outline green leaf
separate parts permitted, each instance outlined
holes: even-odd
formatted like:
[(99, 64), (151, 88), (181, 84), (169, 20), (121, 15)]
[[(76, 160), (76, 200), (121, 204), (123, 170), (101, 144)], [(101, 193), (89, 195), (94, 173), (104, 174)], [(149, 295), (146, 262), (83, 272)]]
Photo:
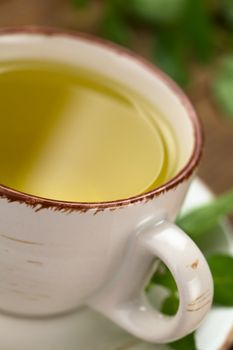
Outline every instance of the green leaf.
[(182, 44), (182, 37), (179, 32), (173, 31), (173, 33), (160, 33), (156, 39), (152, 54), (153, 56), (153, 60), (157, 66), (161, 68), (164, 71), (179, 84), (183, 86), (187, 85), (188, 81), (188, 73), (187, 66), (185, 62), (185, 48)]
[(103, 37), (116, 43), (125, 46), (131, 46), (132, 37), (132, 33), (129, 26), (128, 25), (124, 20), (118, 13), (114, 11), (109, 11), (111, 12), (107, 13), (101, 24), (101, 33)]
[(90, 0), (72, 0), (72, 2), (75, 7), (82, 8), (87, 7), (90, 2)]
[(197, 350), (195, 343), (194, 334), (194, 333), (191, 334), (175, 342), (169, 344), (169, 347), (176, 350)]
[(233, 118), (233, 55), (224, 58), (221, 63), (217, 72), (215, 79), (213, 83), (213, 91), (218, 102), (223, 109), (227, 116)]
[(129, 0), (124, 4), (127, 9), (129, 14), (139, 19), (149, 23), (164, 24), (169, 24), (175, 22), (181, 18), (185, 5), (188, 0)]
[(218, 241), (221, 245), (223, 241), (226, 243), (226, 239), (225, 234), (226, 230), (225, 223), (220, 221), (218, 225), (217, 225), (205, 234), (195, 237), (195, 242), (205, 255), (207, 256), (211, 254), (216, 251), (216, 241), (218, 247)]
[(174, 293), (178, 290), (177, 289), (176, 283), (171, 273), (167, 267), (162, 263), (161, 262), (157, 270), (153, 276), (151, 280), (151, 283), (160, 285), (168, 289), (173, 293)]
[(226, 215), (233, 211), (233, 190), (223, 195), (218, 197), (208, 204), (202, 206), (191, 211), (185, 215), (177, 219), (177, 224), (195, 240), (198, 236), (203, 235), (215, 228), (221, 218)]
[(165, 299), (162, 305), (161, 312), (167, 315), (171, 316), (176, 314), (179, 306), (179, 300), (177, 296), (175, 294), (171, 294), (170, 296)]
[(214, 303), (219, 304), (226, 306), (233, 306), (233, 257), (228, 255), (213, 255), (207, 258), (213, 276), (214, 284)]
[(213, 52), (214, 32), (212, 23), (210, 13), (207, 9), (206, 5), (206, 1), (200, 0), (188, 0), (185, 13), (183, 19), (183, 33), (186, 38), (187, 44), (192, 49), (193, 53), (197, 58), (203, 62), (208, 62), (211, 57)]

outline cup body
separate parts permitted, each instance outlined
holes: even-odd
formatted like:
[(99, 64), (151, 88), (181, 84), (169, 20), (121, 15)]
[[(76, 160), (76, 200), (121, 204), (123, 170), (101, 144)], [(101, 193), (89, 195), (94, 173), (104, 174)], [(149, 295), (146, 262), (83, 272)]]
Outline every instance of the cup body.
[(7, 199), (0, 199), (0, 274), (1, 278), (0, 291), (0, 309), (9, 312), (30, 315), (47, 315), (63, 312), (74, 309), (82, 304), (94, 293), (112, 276), (116, 273), (126, 251), (131, 237), (140, 225), (146, 221), (160, 219), (164, 217), (173, 220), (179, 210), (188, 187), (189, 179), (176, 188), (150, 200), (146, 203), (130, 204), (126, 207), (112, 210), (106, 209), (95, 214), (95, 209), (82, 212), (76, 210), (69, 212), (50, 209), (42, 209), (38, 211), (24, 203), (14, 202), (9, 203)]
[(47, 316), (72, 310), (86, 303), (118, 271), (119, 266), (127, 251), (131, 237), (135, 235), (140, 225), (164, 219), (174, 221), (182, 203), (199, 161), (202, 142), (200, 126), (193, 110), (186, 97), (171, 81), (158, 70), (127, 51), (103, 42), (74, 34), (66, 34), (52, 30), (25, 28), (20, 30), (9, 29), (0, 33), (0, 61), (20, 59), (40, 59), (53, 60), (92, 69), (133, 88), (153, 103), (164, 115), (172, 126), (180, 144), (180, 172), (173, 180), (149, 193), (124, 200), (101, 203), (74, 203), (51, 200), (25, 194), (6, 187), (2, 183), (0, 191), (0, 310), (5, 312), (30, 316)]

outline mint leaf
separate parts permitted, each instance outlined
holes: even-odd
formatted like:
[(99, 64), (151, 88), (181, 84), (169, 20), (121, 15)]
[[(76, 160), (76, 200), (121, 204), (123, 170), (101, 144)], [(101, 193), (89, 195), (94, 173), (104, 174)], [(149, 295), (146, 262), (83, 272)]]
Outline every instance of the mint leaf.
[(169, 345), (172, 349), (179, 350), (197, 350), (195, 343), (194, 334), (194, 333), (191, 334), (179, 340), (169, 344)]
[(215, 199), (210, 203), (202, 206), (191, 211), (185, 215), (177, 219), (177, 225), (179, 226), (188, 234), (195, 240), (199, 236), (203, 235), (215, 228), (221, 218), (226, 215), (233, 211), (233, 190), (229, 192), (222, 195)]
[(176, 314), (179, 306), (179, 301), (178, 297), (174, 294), (172, 294), (166, 298), (163, 303), (161, 308), (161, 312), (167, 315), (171, 316)]
[(90, 0), (72, 0), (72, 2), (74, 6), (79, 8), (83, 8), (87, 6), (89, 4)]
[(207, 260), (213, 276), (214, 284), (214, 303), (219, 304), (226, 306), (233, 306), (233, 257), (228, 255), (211, 255)]
[(176, 283), (171, 273), (167, 267), (162, 263), (161, 262), (157, 270), (153, 276), (151, 280), (151, 283), (160, 285), (168, 289), (172, 292), (174, 293), (178, 290), (177, 289)]

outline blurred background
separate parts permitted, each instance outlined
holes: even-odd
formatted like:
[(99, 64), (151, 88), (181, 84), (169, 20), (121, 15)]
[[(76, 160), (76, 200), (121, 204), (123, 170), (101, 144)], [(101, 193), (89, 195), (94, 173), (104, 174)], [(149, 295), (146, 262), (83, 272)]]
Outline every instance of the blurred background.
[(199, 174), (206, 183), (217, 193), (221, 193), (231, 188), (233, 184), (233, 0), (98, 0), (0, 0), (0, 27), (16, 25), (44, 25), (87, 32), (103, 37), (134, 50), (149, 59), (172, 77), (189, 95), (202, 120), (205, 131), (206, 145), (204, 155)]

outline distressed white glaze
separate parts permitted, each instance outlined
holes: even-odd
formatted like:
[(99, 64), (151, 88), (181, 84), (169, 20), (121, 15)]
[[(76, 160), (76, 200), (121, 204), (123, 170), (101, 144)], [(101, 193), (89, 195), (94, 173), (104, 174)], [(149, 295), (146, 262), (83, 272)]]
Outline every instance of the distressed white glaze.
[[(1, 349), (14, 350), (112, 350), (167, 350), (171, 347), (156, 344), (150, 345), (130, 336), (119, 327), (104, 317), (88, 308), (81, 308), (75, 312), (58, 317), (46, 319), (30, 319), (10, 317), (0, 314), (0, 339)], [(233, 325), (233, 308), (218, 308), (214, 307), (207, 316), (195, 334), (196, 334), (196, 345), (198, 350), (219, 350), (225, 342)], [(187, 196), (183, 207), (184, 211), (188, 210), (205, 202), (211, 199), (211, 195), (207, 189), (199, 180), (195, 180), (191, 186)], [(233, 252), (232, 230), (227, 227), (221, 235), (212, 232), (210, 243), (212, 252)], [(154, 306), (158, 307), (162, 301), (157, 287), (150, 290), (150, 297)], [(205, 250), (206, 245), (200, 247)]]
[[(187, 178), (152, 198), (114, 208), (106, 208), (96, 214), (96, 209), (90, 209), (86, 212), (75, 210), (71, 212), (31, 206), (22, 201), (9, 202), (7, 198), (0, 198), (0, 309), (8, 313), (30, 316), (47, 316), (72, 310), (84, 304), (91, 305), (137, 336), (147, 340), (164, 342), (184, 335), (197, 327), (211, 305), (212, 293), (212, 281), (208, 267), (200, 251), (186, 235), (172, 224), (181, 206), (191, 180), (190, 173)], [(185, 166), (192, 156), (195, 146), (194, 127), (189, 116), (188, 107), (183, 104), (179, 96), (166, 81), (143, 63), (123, 52), (82, 38), (65, 37), (61, 35), (25, 34), (16, 33), (0, 35), (0, 60), (34, 58), (57, 60), (94, 69), (126, 84), (151, 100), (163, 113), (173, 127), (181, 146), (181, 167)], [(156, 257), (160, 257), (171, 269), (178, 285), (181, 299), (179, 311), (174, 318), (163, 318), (155, 312), (144, 298), (138, 295)], [(204, 295), (206, 303), (193, 307), (194, 303), (200, 299)], [(203, 293), (208, 293), (208, 301)], [(198, 267), (192, 267), (197, 262)]]
[(43, 209), (37, 212), (32, 208), (21, 203), (10, 203), (5, 199), (0, 199), (0, 276), (2, 276), (0, 286), (0, 309), (10, 312), (37, 315), (45, 315), (70, 310), (81, 305), (103, 285), (113, 275), (117, 272), (125, 254), (129, 248), (138, 226), (147, 221), (159, 219), (166, 217), (170, 222), (174, 219), (181, 204), (188, 184), (187, 182), (161, 196), (144, 204), (131, 205), (125, 208), (112, 211), (106, 210), (95, 215), (93, 210), (84, 213), (76, 212), (68, 213), (60, 212), (49, 209)]

